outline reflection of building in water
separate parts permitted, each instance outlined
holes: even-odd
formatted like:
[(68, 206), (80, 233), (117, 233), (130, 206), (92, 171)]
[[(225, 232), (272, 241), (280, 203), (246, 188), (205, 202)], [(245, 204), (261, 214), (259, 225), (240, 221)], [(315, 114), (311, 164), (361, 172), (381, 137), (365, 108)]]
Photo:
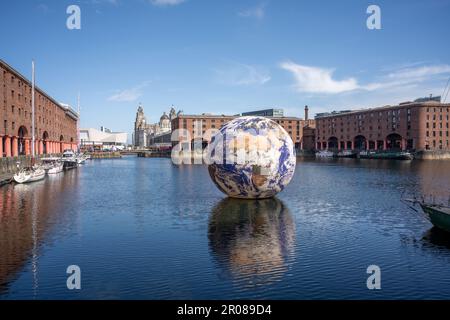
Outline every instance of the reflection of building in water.
[[(76, 177), (76, 170), (65, 174), (64, 179), (50, 179), (30, 185), (18, 185), (5, 187), (0, 190), (0, 295), (8, 289), (8, 285), (26, 264), (30, 262), (33, 275), (33, 283), (29, 284), (36, 292), (38, 284), (39, 248), (52, 227), (58, 224), (57, 220), (64, 216), (54, 214), (56, 213), (63, 214), (68, 210), (62, 210), (57, 206), (61, 204), (55, 198), (55, 194), (62, 194), (69, 185), (73, 184)], [(73, 190), (69, 191), (73, 196)]]
[(262, 200), (243, 200), (227, 198), (223, 200), (213, 209), (209, 224), (209, 239), (210, 247), (219, 264), (228, 271), (238, 280), (242, 280), (252, 285), (265, 284), (278, 280), (286, 272), (288, 259), (293, 255), (295, 243), (295, 225), (287, 207), (277, 198)]
[(433, 200), (439, 203), (447, 204), (450, 196), (450, 162), (443, 160), (445, 161), (434, 161), (430, 162), (424, 161), (416, 161), (411, 164), (411, 169), (416, 172), (417, 178), (417, 188), (414, 193), (421, 196), (424, 196), (428, 201)]
[(424, 235), (421, 242), (425, 250), (426, 249), (433, 250), (434, 252), (437, 250), (450, 250), (450, 237), (449, 237), (447, 232), (440, 229), (436, 227), (433, 227), (427, 231)]

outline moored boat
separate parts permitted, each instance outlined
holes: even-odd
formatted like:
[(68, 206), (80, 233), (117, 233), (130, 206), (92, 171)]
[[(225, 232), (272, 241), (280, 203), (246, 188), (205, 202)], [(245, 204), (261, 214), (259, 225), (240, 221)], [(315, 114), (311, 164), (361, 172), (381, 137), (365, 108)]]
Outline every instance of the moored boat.
[(27, 169), (22, 169), (21, 171), (16, 174), (15, 174), (13, 178), (15, 182), (21, 184), (29, 182), (29, 181), (31, 177), (31, 170)]
[(45, 178), (45, 170), (40, 167), (39, 167), (31, 169), (33, 172), (30, 180), (29, 181), (29, 182), (33, 182), (41, 180)]
[(63, 172), (64, 167), (64, 163), (62, 162), (60, 158), (44, 158), (43, 160), (42, 158), (43, 168), (47, 173), (48, 174), (57, 174)]
[(355, 158), (357, 157), (357, 153), (351, 150), (343, 150), (339, 152), (338, 152), (336, 156), (336, 157), (341, 158)]
[(327, 150), (323, 150), (316, 152), (316, 157), (319, 158), (333, 158), (334, 156), (334, 152)]
[(450, 232), (450, 207), (439, 205), (432, 205), (430, 204), (420, 203), (422, 210), (426, 213), (429, 218), (430, 222), (436, 227), (445, 231)]
[(77, 158), (75, 154), (72, 150), (65, 150), (61, 159), (61, 160), (63, 163), (64, 170), (70, 170), (78, 167), (78, 162)]
[(34, 168), (27, 168), (23, 169), (18, 173), (13, 178), (15, 182), (21, 184), (39, 181), (45, 178), (45, 174), (46, 174), (44, 169), (40, 167), (36, 167)]
[(386, 151), (381, 152), (373, 151), (360, 151), (359, 156), (360, 158), (365, 159), (379, 159), (400, 160), (413, 160), (414, 158), (413, 154), (409, 152), (403, 151), (392, 151), (384, 152)]
[(87, 159), (87, 157), (83, 154), (80, 154), (76, 155), (76, 158), (79, 166), (80, 165), (85, 164), (85, 163)]
[(53, 167), (46, 172), (49, 174), (57, 174), (63, 172), (64, 168), (64, 165), (61, 161), (61, 163), (55, 163)]
[[(411, 198), (402, 198), (402, 202), (406, 203), (410, 208), (417, 212), (423, 212), (425, 218), (429, 221), (436, 227), (447, 232), (450, 232), (450, 197), (448, 201), (448, 205), (440, 204), (436, 204), (434, 197), (432, 202), (427, 202), (423, 196), (419, 198), (415, 196)], [(422, 210), (416, 208), (417, 204)]]

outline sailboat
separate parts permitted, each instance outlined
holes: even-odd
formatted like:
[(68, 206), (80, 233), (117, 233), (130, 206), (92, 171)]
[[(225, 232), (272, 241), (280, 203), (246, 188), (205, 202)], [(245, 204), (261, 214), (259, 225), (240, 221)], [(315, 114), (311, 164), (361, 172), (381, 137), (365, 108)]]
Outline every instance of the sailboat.
[(45, 159), (41, 159), (43, 164), (43, 168), (49, 175), (53, 174), (57, 174), (63, 172), (64, 166), (64, 165), (60, 158), (43, 158)]
[(82, 165), (85, 164), (86, 160), (90, 159), (88, 158), (90, 157), (82, 153), (78, 153), (77, 155), (76, 153), (76, 157), (78, 165)]
[(35, 167), (31, 168), (25, 168), (21, 170), (15, 175), (14, 176), (14, 181), (17, 183), (21, 184), (38, 181), (43, 180), (45, 177), (46, 173), (44, 169), (40, 167)]
[[(40, 166), (34, 166), (35, 156), (35, 65), (33, 60), (32, 65), (32, 147), (32, 166), (29, 168), (23, 168), (13, 177), (14, 181), (20, 184), (38, 181), (44, 179), (46, 174), (45, 170)], [(19, 163), (18, 166), (19, 169)]]

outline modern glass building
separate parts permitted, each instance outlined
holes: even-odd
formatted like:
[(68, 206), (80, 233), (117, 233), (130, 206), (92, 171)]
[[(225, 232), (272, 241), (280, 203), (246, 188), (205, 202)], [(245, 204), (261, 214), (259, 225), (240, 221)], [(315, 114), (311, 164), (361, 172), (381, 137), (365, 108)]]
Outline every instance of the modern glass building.
[(242, 116), (254, 116), (273, 117), (284, 117), (284, 110), (282, 109), (268, 109), (264, 110), (261, 110), (243, 113), (242, 112)]

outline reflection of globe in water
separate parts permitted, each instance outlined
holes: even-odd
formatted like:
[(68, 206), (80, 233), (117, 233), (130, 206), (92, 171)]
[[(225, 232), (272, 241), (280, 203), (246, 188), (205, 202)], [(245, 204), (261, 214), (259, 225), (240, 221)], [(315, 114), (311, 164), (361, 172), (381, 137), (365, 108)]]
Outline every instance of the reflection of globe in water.
[(218, 203), (213, 209), (209, 223), (209, 244), (214, 256), (222, 267), (227, 271), (237, 280), (242, 281), (249, 285), (256, 285), (267, 284), (277, 280), (286, 272), (289, 258), (293, 256), (295, 241), (295, 228), (292, 217), (287, 207), (279, 200), (275, 198), (260, 200), (244, 200), (227, 198)]
[(221, 159), (220, 161), (214, 160), (213, 164), (209, 165), (209, 172), (213, 181), (221, 191), (233, 198), (260, 199), (273, 197), (287, 186), (291, 180), (295, 171), (296, 159), (293, 141), (286, 131), (278, 123), (263, 117), (242, 117), (233, 120), (225, 125), (215, 137), (209, 147), (211, 154), (211, 159)]

